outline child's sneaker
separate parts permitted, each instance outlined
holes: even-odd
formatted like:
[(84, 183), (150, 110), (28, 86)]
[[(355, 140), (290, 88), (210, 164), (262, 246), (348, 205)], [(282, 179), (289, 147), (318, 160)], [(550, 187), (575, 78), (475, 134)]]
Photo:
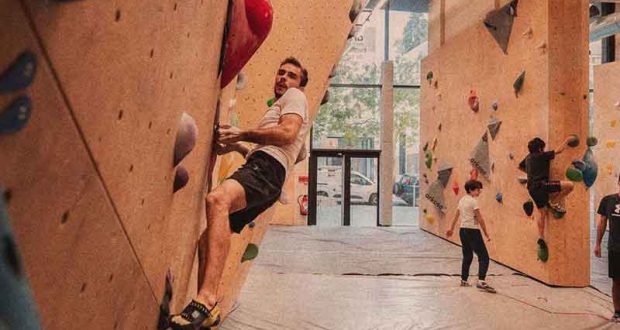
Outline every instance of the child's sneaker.
[(462, 287), (470, 287), (471, 285), (466, 281), (461, 280), (460, 285)]
[(481, 281), (477, 283), (476, 287), (481, 290), (485, 291), (489, 293), (496, 293), (496, 291), (493, 287), (489, 286), (486, 282), (482, 281)]

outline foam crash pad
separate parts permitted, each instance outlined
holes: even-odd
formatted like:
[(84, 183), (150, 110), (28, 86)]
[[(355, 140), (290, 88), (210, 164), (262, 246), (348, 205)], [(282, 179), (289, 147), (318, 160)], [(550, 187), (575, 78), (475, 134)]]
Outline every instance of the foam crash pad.
[(437, 181), (433, 182), (428, 189), (426, 195), (425, 193), (425, 198), (429, 200), (439, 211), (444, 212), (446, 208), (446, 206), (443, 194), (444, 187), (438, 179)]
[(484, 177), (488, 179), (491, 171), (490, 164), (489, 147), (487, 134), (485, 134), (473, 151), (470, 157), (470, 162)]
[(232, 5), (228, 33), (226, 37), (224, 57), (222, 64), (221, 89), (228, 85), (247, 63), (269, 34), (273, 21), (273, 10), (269, 0), (232, 0), (231, 5)]
[(490, 12), (486, 16), (484, 20), (484, 24), (504, 53), (507, 54), (508, 46), (512, 30), (514, 19), (516, 15), (516, 11), (518, 0), (514, 0), (506, 5)]
[(16, 99), (0, 112), (0, 134), (10, 134), (18, 132), (27, 125), (31, 115), (31, 100), (29, 96), (23, 95)]
[(497, 135), (500, 129), (502, 122), (495, 118), (491, 118), (488, 123), (487, 126), (492, 139), (495, 140), (495, 138)]
[(18, 56), (0, 75), (0, 93), (4, 93), (16, 91), (28, 87), (34, 79), (37, 67), (37, 59), (35, 54), (29, 51), (25, 51)]
[(4, 199), (4, 191), (0, 188), (0, 302), (0, 329), (13, 329), (36, 330), (41, 329), (40, 323), (37, 310), (27, 278), (23, 271), (22, 263), (9, 221), (9, 217)]
[(179, 122), (178, 127), (175, 143), (174, 152), (174, 156), (173, 165), (175, 166), (179, 164), (183, 158), (191, 152), (195, 146), (198, 133), (198, 128), (195, 121), (193, 117), (186, 113), (183, 113)]

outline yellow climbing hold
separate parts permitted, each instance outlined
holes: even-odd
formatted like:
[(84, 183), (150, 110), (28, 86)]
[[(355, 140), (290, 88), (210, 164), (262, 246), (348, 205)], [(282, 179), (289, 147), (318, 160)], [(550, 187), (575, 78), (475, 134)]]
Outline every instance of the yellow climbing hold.
[(617, 120), (613, 119), (615, 120), (613, 120), (610, 122), (610, 126), (613, 128), (616, 127), (617, 123)]
[(616, 141), (612, 140), (610, 140), (606, 142), (606, 145), (608, 149), (612, 149), (615, 148), (616, 144)]
[(435, 220), (433, 216), (430, 214), (426, 214), (425, 219), (426, 219), (428, 223), (433, 224), (434, 224)]
[(608, 175), (612, 175), (613, 173), (613, 166), (611, 164), (607, 164), (606, 169), (607, 169)]

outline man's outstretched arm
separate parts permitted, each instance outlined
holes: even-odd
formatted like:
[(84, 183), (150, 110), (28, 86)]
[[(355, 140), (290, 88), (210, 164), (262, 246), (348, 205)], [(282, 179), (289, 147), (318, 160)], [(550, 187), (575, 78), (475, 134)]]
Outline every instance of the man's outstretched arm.
[(251, 142), (256, 144), (280, 146), (290, 144), (294, 142), (301, 128), (303, 121), (302, 117), (296, 114), (286, 114), (281, 117), (277, 126), (266, 128), (262, 128), (243, 130), (236, 127), (228, 126), (222, 126), (219, 131), (219, 142), (226, 144), (230, 144), (241, 141)]

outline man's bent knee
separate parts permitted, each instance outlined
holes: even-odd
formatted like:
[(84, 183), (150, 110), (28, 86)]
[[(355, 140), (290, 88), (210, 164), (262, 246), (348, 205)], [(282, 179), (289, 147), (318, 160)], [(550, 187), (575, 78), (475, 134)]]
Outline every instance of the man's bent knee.
[(230, 201), (228, 197), (224, 194), (220, 192), (216, 191), (209, 193), (206, 198), (206, 203), (208, 208), (228, 209), (230, 206)]

